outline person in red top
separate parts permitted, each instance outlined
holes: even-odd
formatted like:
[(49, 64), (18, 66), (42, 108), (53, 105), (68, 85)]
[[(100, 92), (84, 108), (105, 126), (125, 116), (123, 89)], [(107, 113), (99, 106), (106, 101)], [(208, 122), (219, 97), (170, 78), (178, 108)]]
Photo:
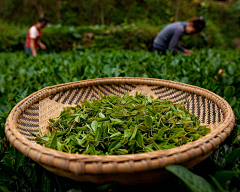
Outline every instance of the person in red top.
[(31, 26), (27, 33), (26, 42), (24, 48), (26, 53), (28, 54), (32, 54), (33, 56), (37, 56), (37, 49), (38, 45), (41, 49), (46, 49), (46, 45), (43, 44), (40, 39), (41, 39), (42, 34), (41, 29), (42, 29), (46, 26), (47, 22), (48, 21), (44, 18), (40, 18), (35, 25)]

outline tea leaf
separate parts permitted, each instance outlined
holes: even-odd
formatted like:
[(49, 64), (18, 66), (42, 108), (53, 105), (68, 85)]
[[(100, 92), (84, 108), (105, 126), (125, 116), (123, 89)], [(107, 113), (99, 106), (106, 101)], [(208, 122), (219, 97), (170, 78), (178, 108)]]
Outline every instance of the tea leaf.
[(121, 133), (119, 132), (117, 132), (113, 134), (109, 137), (111, 138), (121, 136)]
[(214, 174), (214, 178), (216, 178), (219, 183), (223, 186), (224, 186), (227, 181), (232, 179), (232, 177), (237, 176), (238, 173), (239, 175), (240, 171), (240, 170), (234, 171), (233, 171), (225, 170), (227, 171), (223, 170), (221, 171), (219, 171)]
[(140, 104), (136, 106), (132, 109), (136, 110), (140, 110), (146, 107), (145, 106), (144, 104)]
[(143, 138), (142, 134), (138, 131), (137, 130), (136, 137), (136, 141), (139, 147), (143, 147)]
[(132, 135), (130, 139), (131, 140), (135, 139), (136, 133), (137, 135), (138, 126), (136, 124)]
[(25, 158), (25, 154), (24, 156), (19, 150), (17, 153), (17, 156), (15, 164), (15, 168), (17, 171), (19, 167), (22, 166)]
[(75, 118), (75, 122), (79, 123), (80, 121), (80, 116), (76, 116)]
[(226, 158), (226, 163), (232, 163), (236, 162), (239, 158), (240, 154), (240, 148), (238, 149), (236, 149), (229, 154)]
[(91, 123), (91, 127), (94, 131), (95, 132), (96, 131), (98, 126), (98, 122), (95, 120)]
[(215, 190), (211, 184), (206, 181), (206, 180), (199, 176), (194, 174), (187, 169), (179, 165), (170, 165), (166, 166), (166, 169), (174, 174), (182, 180), (186, 185), (189, 189), (190, 191), (195, 192), (215, 192)]
[(152, 122), (153, 124), (152, 118), (149, 116), (145, 116), (145, 118), (144, 118), (147, 126), (150, 127), (152, 127)]
[(46, 144), (46, 147), (54, 149), (57, 147), (57, 133), (58, 132), (54, 131)]
[(62, 151), (62, 145), (58, 140), (57, 143), (57, 150)]
[(99, 141), (101, 139), (102, 129), (103, 128), (99, 128), (96, 130), (95, 137), (95, 141)]
[(109, 155), (113, 149), (120, 148), (121, 146), (121, 142), (119, 141), (115, 141), (109, 146), (108, 151)]
[(101, 111), (99, 114), (100, 119), (101, 118), (105, 118), (105, 116)]

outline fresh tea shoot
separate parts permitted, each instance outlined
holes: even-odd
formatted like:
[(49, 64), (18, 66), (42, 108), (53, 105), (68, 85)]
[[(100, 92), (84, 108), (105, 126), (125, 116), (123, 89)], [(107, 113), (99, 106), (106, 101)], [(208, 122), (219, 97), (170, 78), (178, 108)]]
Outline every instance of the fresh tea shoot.
[(136, 93), (131, 97), (127, 92), (123, 97), (112, 95), (107, 96), (99, 95), (99, 99), (90, 101), (86, 100), (82, 101), (75, 107), (68, 107), (63, 110), (58, 118), (54, 119), (49, 119), (49, 132), (41, 136), (31, 133), (36, 137), (35, 141), (47, 147), (70, 153), (80, 154), (103, 155), (119, 155), (141, 153), (174, 148), (196, 140), (206, 135), (211, 130), (206, 126), (200, 125), (200, 121), (184, 107), (184, 103), (180, 104), (174, 104), (169, 100), (156, 99)]

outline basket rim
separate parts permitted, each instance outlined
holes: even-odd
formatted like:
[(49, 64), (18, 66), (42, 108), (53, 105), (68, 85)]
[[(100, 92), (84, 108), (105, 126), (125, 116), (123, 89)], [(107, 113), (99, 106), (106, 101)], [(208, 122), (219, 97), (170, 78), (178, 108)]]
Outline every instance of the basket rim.
[[(219, 145), (218, 136), (220, 139), (221, 143), (231, 132), (235, 122), (235, 116), (229, 104), (223, 98), (208, 90), (196, 86), (174, 81), (153, 78), (131, 77), (114, 77), (108, 78), (99, 78), (66, 83), (47, 87), (33, 93), (18, 103), (11, 111), (7, 119), (5, 126), (5, 132), (8, 139), (15, 147), (27, 156), (31, 156), (31, 152), (39, 156), (39, 157), (34, 160), (44, 163), (41, 157), (43, 155), (50, 157), (63, 159), (69, 161), (82, 161), (87, 163), (100, 162), (113, 162), (136, 161), (174, 156), (175, 160), (183, 153), (192, 150), (195, 154), (200, 153), (196, 151), (201, 149), (202, 153), (206, 153), (210, 151), (206, 146), (211, 144), (214, 149)], [(106, 156), (94, 155), (71, 154), (44, 147), (29, 140), (20, 133), (16, 127), (17, 119), (25, 109), (34, 103), (47, 97), (52, 94), (66, 90), (70, 88), (76, 88), (104, 84), (121, 84), (135, 84), (150, 85), (163, 86), (178, 89), (187, 92), (203, 96), (214, 102), (220, 107), (224, 114), (224, 120), (217, 129), (203, 137), (195, 141), (175, 148), (164, 150), (159, 150), (152, 152), (135, 154), (119, 155), (110, 155)], [(60, 164), (53, 166), (61, 168)], [(222, 134), (228, 135), (226, 137)]]

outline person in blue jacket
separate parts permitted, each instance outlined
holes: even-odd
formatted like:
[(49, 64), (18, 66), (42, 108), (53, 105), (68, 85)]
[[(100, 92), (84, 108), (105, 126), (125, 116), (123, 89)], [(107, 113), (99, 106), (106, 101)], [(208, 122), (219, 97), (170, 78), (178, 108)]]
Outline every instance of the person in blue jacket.
[(166, 51), (173, 51), (173, 54), (177, 54), (180, 50), (184, 55), (189, 55), (194, 53), (194, 52), (185, 48), (178, 43), (182, 35), (185, 34), (190, 35), (198, 33), (202, 31), (205, 26), (205, 22), (203, 18), (201, 17), (195, 17), (186, 22), (178, 21), (167, 25), (164, 29), (160, 31), (154, 40), (152, 47), (152, 51), (158, 51), (158, 53), (166, 54)]

